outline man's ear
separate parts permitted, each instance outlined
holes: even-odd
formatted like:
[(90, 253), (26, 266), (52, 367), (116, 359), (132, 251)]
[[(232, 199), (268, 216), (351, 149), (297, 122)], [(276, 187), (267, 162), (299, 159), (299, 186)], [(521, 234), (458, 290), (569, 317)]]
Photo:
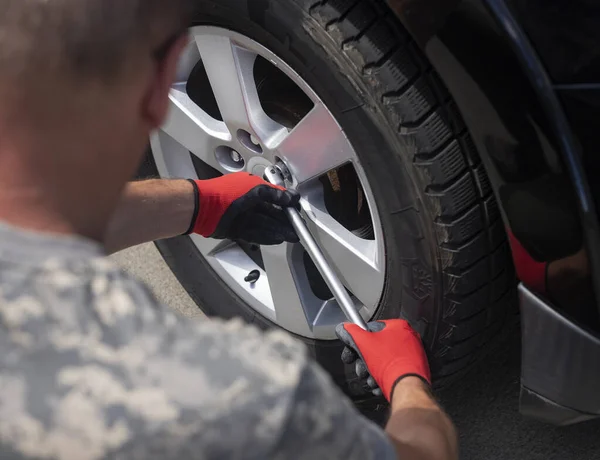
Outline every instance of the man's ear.
[(180, 56), (183, 50), (190, 40), (188, 34), (184, 34), (171, 46), (169, 50), (161, 60), (157, 62), (150, 86), (144, 102), (144, 107), (145, 117), (150, 125), (150, 129), (156, 129), (162, 125), (168, 113), (169, 105), (169, 100), (168, 95), (176, 76), (177, 67)]

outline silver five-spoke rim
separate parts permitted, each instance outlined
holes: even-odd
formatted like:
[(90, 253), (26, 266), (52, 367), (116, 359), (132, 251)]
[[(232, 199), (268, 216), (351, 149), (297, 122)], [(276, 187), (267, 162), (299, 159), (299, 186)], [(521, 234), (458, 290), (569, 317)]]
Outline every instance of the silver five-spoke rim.
[[(303, 216), (367, 320), (373, 316), (381, 297), (384, 285), (384, 248), (380, 222), (373, 197), (355, 152), (343, 131), (323, 102), (295, 71), (274, 54), (250, 38), (229, 30), (201, 25), (190, 30), (190, 41), (180, 62), (177, 79), (170, 92), (170, 113), (162, 129), (153, 134), (151, 140), (152, 152), (161, 177), (180, 178), (197, 178), (192, 155), (223, 174), (242, 170), (261, 175), (265, 167), (278, 159), (284, 160), (292, 175), (292, 186), (302, 192)], [(309, 338), (334, 339), (334, 325), (345, 319), (335, 301), (317, 297), (312, 291), (305, 266), (306, 260), (301, 246), (290, 244), (259, 248), (263, 262), (260, 266), (236, 242), (211, 240), (194, 235), (192, 239), (202, 255), (221, 278), (248, 305), (271, 321), (293, 333)], [(352, 164), (360, 181), (370, 212), (374, 235), (366, 239), (349, 230), (330, 215), (324, 201), (322, 186), (317, 178), (347, 163)], [(313, 107), (291, 130), (269, 117), (261, 105), (253, 70), (258, 56), (267, 60), (290, 78), (312, 101)], [(215, 119), (193, 101), (186, 92), (187, 81), (193, 68), (202, 59), (222, 120)], [(252, 270), (259, 270), (260, 276), (254, 284), (244, 280)]]

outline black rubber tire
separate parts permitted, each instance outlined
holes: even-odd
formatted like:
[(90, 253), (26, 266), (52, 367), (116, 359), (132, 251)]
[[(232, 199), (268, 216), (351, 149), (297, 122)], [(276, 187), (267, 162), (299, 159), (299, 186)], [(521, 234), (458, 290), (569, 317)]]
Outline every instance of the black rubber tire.
[[(248, 35), (277, 54), (297, 71), (321, 97), (345, 130), (360, 158), (376, 199), (385, 237), (387, 280), (377, 318), (407, 317), (421, 334), (426, 345), (435, 382), (444, 385), (459, 378), (480, 355), (482, 349), (501, 328), (513, 301), (514, 277), (503, 226), (487, 177), (459, 114), (442, 83), (399, 23), (380, 0), (197, 0), (201, 13), (199, 23), (223, 26)], [(223, 317), (240, 316), (265, 328), (273, 325), (248, 307), (217, 277), (200, 256), (188, 237), (158, 243), (159, 249), (179, 279), (203, 311)], [(344, 367), (340, 360), (340, 343), (302, 339), (338, 383), (352, 396), (359, 397), (365, 394), (354, 378), (352, 369)], [(149, 164), (145, 175), (157, 171)]]

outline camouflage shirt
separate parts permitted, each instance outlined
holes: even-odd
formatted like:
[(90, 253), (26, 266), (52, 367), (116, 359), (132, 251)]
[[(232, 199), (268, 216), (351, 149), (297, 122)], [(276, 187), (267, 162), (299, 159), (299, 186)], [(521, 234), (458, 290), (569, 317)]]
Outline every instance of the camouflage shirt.
[(0, 458), (5, 459), (183, 459), (396, 459), (393, 448), (381, 430), (359, 415), (326, 374), (311, 361), (304, 346), (282, 332), (264, 333), (239, 321), (228, 322), (184, 319), (159, 304), (146, 287), (117, 268), (93, 242), (73, 237), (58, 237), (28, 233), (0, 225)]

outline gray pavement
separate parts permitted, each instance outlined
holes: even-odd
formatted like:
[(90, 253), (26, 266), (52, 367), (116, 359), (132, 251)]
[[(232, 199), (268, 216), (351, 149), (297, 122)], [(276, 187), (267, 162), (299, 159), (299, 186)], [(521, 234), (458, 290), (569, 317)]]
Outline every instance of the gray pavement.
[[(518, 414), (519, 364), (520, 346), (518, 328), (515, 327), (499, 351), (491, 355), (463, 380), (440, 395), (442, 403), (457, 425), (461, 436), (461, 459), (504, 460), (520, 459), (527, 460), (600, 460), (600, 422), (589, 422), (571, 427), (555, 428), (524, 419)], [(150, 285), (158, 297), (166, 304), (188, 316), (202, 316), (195, 305), (168, 269), (153, 245), (146, 245), (113, 256), (124, 268)]]
[(127, 271), (142, 281), (149, 285), (152, 290), (159, 300), (182, 314), (190, 317), (203, 316), (201, 311), (197, 308), (195, 304), (164, 262), (156, 247), (152, 243), (147, 245), (139, 246), (113, 255), (112, 258), (116, 261)]

